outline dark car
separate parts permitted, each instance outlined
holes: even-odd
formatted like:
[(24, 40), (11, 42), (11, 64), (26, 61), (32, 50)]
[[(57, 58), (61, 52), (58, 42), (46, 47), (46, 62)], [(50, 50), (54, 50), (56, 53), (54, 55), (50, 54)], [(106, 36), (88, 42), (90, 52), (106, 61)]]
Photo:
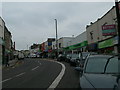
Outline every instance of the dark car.
[(118, 60), (118, 56), (114, 56), (114, 57), (106, 55), (91, 55), (85, 62), (84, 68), (77, 67), (77, 68), (75, 69), (80, 71), (80, 87), (83, 89), (88, 89), (92, 88), (92, 90), (103, 89), (108, 89), (106, 88), (110, 89), (115, 90), (120, 90), (120, 73), (118, 72), (118, 68), (120, 68), (120, 60)]
[(69, 63), (71, 58), (72, 53), (71, 55), (71, 53), (67, 54), (66, 55), (65, 61)]
[(81, 52), (80, 55), (80, 60), (79, 58), (76, 62), (76, 66), (83, 67), (86, 59), (91, 55), (98, 55), (98, 53), (96, 52)]
[(66, 57), (66, 55), (64, 54), (59, 54), (57, 60), (58, 61), (65, 61)]
[(92, 54), (91, 52), (81, 52), (79, 56), (79, 59), (76, 60), (76, 66), (78, 66), (83, 67), (84, 65), (84, 63), (88, 56)]
[(70, 64), (76, 66), (81, 66), (82, 67), (84, 63), (84, 62), (86, 59), (90, 54), (90, 52), (83, 52), (76, 54), (72, 54), (70, 60)]
[(80, 61), (80, 54), (77, 54), (75, 53), (71, 55), (70, 61), (70, 65), (72, 65), (76, 66), (76, 63), (79, 59)]

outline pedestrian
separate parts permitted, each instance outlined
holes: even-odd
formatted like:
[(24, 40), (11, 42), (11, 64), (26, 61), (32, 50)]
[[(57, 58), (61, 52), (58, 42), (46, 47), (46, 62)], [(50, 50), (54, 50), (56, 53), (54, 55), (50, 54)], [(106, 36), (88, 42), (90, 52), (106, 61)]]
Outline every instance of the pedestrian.
[(10, 55), (6, 54), (6, 67), (10, 66), (9, 65), (9, 56)]

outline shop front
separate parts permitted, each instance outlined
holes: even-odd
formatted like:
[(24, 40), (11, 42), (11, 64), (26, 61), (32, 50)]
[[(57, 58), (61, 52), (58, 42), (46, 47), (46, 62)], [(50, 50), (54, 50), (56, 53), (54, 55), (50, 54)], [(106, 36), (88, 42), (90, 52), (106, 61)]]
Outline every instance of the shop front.
[(110, 39), (106, 40), (105, 40), (101, 42), (98, 43), (98, 45), (99, 51), (98, 49), (99, 53), (109, 54), (112, 54), (117, 53), (117, 48), (118, 40), (117, 36)]
[(91, 43), (93, 44), (89, 44), (87, 47), (88, 51), (91, 52), (97, 52), (98, 48), (98, 43)]

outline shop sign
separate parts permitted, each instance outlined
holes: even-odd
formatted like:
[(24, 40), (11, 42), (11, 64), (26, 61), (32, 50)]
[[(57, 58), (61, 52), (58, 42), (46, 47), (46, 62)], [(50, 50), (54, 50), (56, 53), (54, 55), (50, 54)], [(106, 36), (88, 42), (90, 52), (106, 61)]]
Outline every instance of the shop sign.
[(81, 43), (81, 47), (87, 46), (88, 42), (86, 41), (85, 41)]
[(82, 47), (87, 46), (88, 42), (87, 41), (83, 41), (83, 42), (70, 46), (64, 49), (74, 50), (72, 49), (74, 49)]
[(103, 36), (109, 36), (117, 34), (116, 33), (116, 25), (106, 25), (102, 26), (102, 32)]
[(52, 42), (48, 42), (48, 46), (51, 46), (52, 44)]
[(98, 47), (99, 49), (109, 47), (114, 45), (114, 38), (113, 38), (111, 39), (110, 39), (103, 41), (98, 44)]

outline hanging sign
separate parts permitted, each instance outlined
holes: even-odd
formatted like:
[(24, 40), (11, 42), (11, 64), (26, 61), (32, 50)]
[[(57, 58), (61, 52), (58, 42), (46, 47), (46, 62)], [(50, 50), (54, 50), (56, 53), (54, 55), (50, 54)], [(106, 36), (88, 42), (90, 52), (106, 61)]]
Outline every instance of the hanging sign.
[(103, 26), (102, 27), (102, 32), (103, 36), (109, 36), (117, 34), (116, 33), (116, 26), (114, 25), (105, 25)]

